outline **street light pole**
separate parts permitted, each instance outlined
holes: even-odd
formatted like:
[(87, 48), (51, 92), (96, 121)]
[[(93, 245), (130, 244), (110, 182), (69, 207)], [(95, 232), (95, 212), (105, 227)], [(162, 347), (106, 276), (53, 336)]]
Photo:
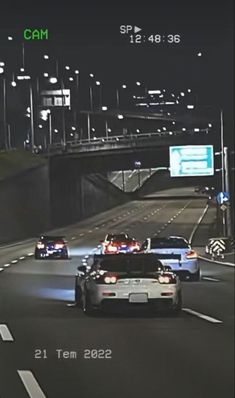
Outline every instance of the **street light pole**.
[(4, 135), (4, 145), (6, 150), (8, 149), (7, 140), (7, 129), (6, 106), (6, 80), (7, 79), (3, 78), (3, 119)]
[(91, 139), (90, 132), (90, 115), (88, 111), (87, 116), (87, 124), (88, 138), (89, 143), (90, 141), (90, 137)]
[(93, 96), (92, 87), (90, 84), (89, 88), (89, 92), (90, 106), (90, 110), (93, 111)]
[(116, 104), (118, 110), (120, 105), (120, 100), (119, 91), (117, 87), (116, 92)]
[(51, 111), (48, 115), (48, 119), (49, 133), (49, 145), (52, 145), (52, 114)]
[[(224, 132), (223, 115), (223, 111), (221, 108), (220, 113), (220, 130), (221, 148), (221, 188), (222, 192), (225, 192), (225, 172), (224, 145)], [(222, 213), (222, 223), (223, 235), (226, 236), (226, 220), (224, 210)]]
[(31, 134), (31, 148), (32, 154), (34, 151), (35, 137), (34, 120), (34, 110), (33, 95), (33, 91), (32, 84), (31, 80), (29, 84), (30, 98), (30, 116)]
[(65, 118), (65, 104), (64, 87), (64, 83), (63, 79), (61, 79), (62, 95), (62, 133), (63, 141), (63, 145), (66, 145), (66, 135)]
[[(225, 173), (225, 191), (229, 193), (230, 195), (230, 191), (229, 172), (228, 153), (228, 148), (226, 147), (224, 147), (224, 155)], [(230, 237), (232, 236), (232, 232), (231, 207), (230, 203), (227, 204), (226, 215), (227, 232), (227, 236)]]

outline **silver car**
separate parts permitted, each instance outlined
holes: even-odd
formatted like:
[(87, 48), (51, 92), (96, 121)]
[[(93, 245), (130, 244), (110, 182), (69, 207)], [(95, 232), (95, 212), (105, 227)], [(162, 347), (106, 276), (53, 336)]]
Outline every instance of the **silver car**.
[(160, 261), (165, 265), (169, 266), (173, 272), (177, 273), (180, 277), (185, 279), (189, 279), (193, 281), (198, 281), (200, 278), (200, 270), (197, 252), (193, 249), (189, 243), (185, 238), (178, 236), (170, 236), (166, 237), (157, 237), (147, 238), (143, 243), (140, 251), (144, 253), (155, 253)]
[(117, 255), (95, 255), (92, 265), (88, 268), (83, 265), (78, 268), (78, 272), (76, 276), (75, 291), (75, 299), (77, 303), (83, 310), (87, 314), (91, 314), (94, 310), (101, 309), (128, 308), (151, 307), (158, 310), (167, 310), (174, 313), (179, 313), (182, 306), (182, 300), (181, 285), (178, 276), (164, 267), (154, 254), (121, 254)]

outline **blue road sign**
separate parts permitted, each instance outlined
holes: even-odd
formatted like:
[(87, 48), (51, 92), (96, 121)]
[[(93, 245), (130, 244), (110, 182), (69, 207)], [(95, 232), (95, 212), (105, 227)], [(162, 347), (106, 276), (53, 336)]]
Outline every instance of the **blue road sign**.
[(230, 197), (229, 193), (227, 192), (222, 192), (218, 193), (218, 194), (216, 198), (217, 198), (217, 203), (220, 205), (229, 201)]
[(205, 176), (214, 175), (214, 158), (213, 145), (188, 145), (186, 146), (172, 146), (169, 148), (170, 154), (170, 173), (171, 177), (199, 176)]

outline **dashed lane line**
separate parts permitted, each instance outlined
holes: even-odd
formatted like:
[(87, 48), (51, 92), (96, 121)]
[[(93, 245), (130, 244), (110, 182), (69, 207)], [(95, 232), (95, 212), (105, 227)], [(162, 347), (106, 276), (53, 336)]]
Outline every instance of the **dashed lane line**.
[(18, 260), (23, 260), (27, 257), (24, 256), (22, 256), (18, 258), (20, 259)]
[(5, 324), (0, 324), (0, 335), (3, 341), (9, 341), (13, 342), (14, 340), (12, 335), (7, 325)]
[(11, 264), (9, 263), (7, 263), (2, 266), (5, 268), (10, 267)]
[(202, 279), (215, 282), (219, 282), (220, 280), (215, 278), (209, 277), (202, 277)]
[(27, 370), (17, 370), (18, 373), (27, 391), (30, 398), (46, 398), (46, 396), (40, 387), (36, 379), (31, 371)]
[(207, 321), (211, 323), (218, 324), (224, 323), (222, 321), (217, 319), (204, 314), (198, 312), (187, 308), (182, 308), (183, 311), (190, 314), (200, 318)]
[(2, 266), (0, 269), (0, 271), (1, 273), (4, 269)]

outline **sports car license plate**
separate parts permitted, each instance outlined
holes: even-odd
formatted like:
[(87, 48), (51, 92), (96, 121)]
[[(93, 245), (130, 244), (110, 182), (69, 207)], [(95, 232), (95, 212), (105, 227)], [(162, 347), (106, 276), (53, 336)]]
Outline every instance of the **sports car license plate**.
[(129, 295), (129, 302), (132, 303), (147, 303), (148, 301), (148, 295), (145, 293), (134, 293)]

